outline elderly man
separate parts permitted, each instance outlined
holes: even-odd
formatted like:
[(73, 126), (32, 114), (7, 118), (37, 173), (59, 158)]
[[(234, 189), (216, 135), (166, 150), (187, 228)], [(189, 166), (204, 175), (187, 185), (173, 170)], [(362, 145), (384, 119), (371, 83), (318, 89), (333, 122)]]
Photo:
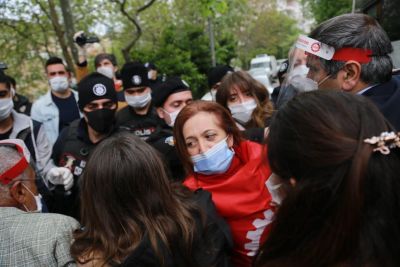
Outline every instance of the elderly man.
[(0, 141), (0, 251), (0, 266), (70, 266), (75, 265), (69, 253), (73, 230), (79, 227), (79, 223), (72, 218), (65, 216), (56, 214), (40, 213), (41, 209), (41, 197), (37, 190), (35, 180), (35, 173), (33, 169), (30, 165), (30, 155), (22, 140), (16, 139), (8, 139)]
[[(317, 83), (319, 89), (337, 89), (355, 94), (359, 94), (369, 98), (380, 110), (383, 114), (396, 129), (400, 131), (400, 79), (392, 77), (392, 70), (393, 66), (392, 61), (389, 55), (393, 50), (391, 43), (387, 35), (376, 20), (368, 15), (360, 14), (345, 14), (326, 21), (321, 24), (308, 36), (315, 40), (311, 41), (308, 52), (307, 65), (310, 69), (307, 76)], [(302, 42), (306, 44), (307, 40)]]

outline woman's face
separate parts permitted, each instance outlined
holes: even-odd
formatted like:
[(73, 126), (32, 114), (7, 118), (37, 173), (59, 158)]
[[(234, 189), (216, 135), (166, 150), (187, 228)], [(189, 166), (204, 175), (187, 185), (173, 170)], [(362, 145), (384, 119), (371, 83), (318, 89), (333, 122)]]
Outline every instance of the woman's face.
[[(206, 112), (199, 112), (190, 118), (186, 121), (183, 127), (183, 134), (187, 150), (190, 156), (193, 156), (202, 153), (204, 153), (215, 145), (223, 139), (227, 137), (227, 134), (225, 130), (219, 126), (219, 118), (212, 113)], [(233, 139), (230, 135), (227, 141), (230, 148), (233, 144)]]
[(254, 100), (254, 98), (250, 91), (247, 89), (242, 91), (238, 88), (237, 87), (233, 87), (230, 91), (227, 101), (227, 106), (230, 106), (239, 104), (252, 100)]

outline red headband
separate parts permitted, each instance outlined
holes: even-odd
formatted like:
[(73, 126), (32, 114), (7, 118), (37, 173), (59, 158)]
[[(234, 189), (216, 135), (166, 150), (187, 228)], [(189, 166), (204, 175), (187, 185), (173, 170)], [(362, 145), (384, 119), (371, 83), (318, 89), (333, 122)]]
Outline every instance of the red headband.
[(22, 156), (20, 160), (13, 166), (2, 174), (0, 176), (0, 182), (4, 185), (5, 185), (9, 184), (12, 180), (18, 176), (27, 168), (29, 164), (26, 159), (23, 153), (23, 148), (20, 146), (14, 143), (1, 143), (1, 145), (11, 146), (15, 146), (20, 155)]
[(336, 50), (333, 56), (332, 60), (339, 61), (345, 61), (352, 60), (356, 61), (360, 63), (369, 63), (371, 60), (372, 52), (370, 49), (358, 48), (354, 48), (347, 47)]

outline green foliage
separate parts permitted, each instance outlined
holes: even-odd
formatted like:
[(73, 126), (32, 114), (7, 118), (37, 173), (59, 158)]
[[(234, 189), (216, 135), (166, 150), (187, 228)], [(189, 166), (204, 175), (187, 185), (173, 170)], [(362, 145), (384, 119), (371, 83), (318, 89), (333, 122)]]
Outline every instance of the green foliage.
[(302, 0), (302, 2), (306, 7), (310, 9), (315, 19), (318, 24), (330, 18), (343, 14), (351, 12), (352, 4), (352, 0), (334, 0), (336, 1), (328, 0)]
[(240, 54), (243, 62), (249, 62), (255, 55), (264, 53), (274, 55), (278, 58), (286, 58), (289, 50), (300, 33), (295, 20), (282, 13), (275, 10), (266, 10), (258, 15), (257, 19), (251, 24), (243, 37), (243, 43)]

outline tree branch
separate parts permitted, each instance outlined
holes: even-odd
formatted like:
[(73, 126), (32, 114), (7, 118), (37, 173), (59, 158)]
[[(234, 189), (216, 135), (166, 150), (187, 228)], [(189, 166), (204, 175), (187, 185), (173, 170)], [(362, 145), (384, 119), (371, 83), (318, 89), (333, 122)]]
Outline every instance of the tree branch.
[(142, 30), (139, 22), (137, 18), (140, 12), (141, 12), (150, 7), (156, 0), (150, 0), (148, 3), (141, 7), (136, 10), (134, 15), (133, 16), (129, 14), (126, 10), (126, 6), (127, 0), (124, 0), (121, 2), (117, 0), (110, 0), (113, 2), (118, 4), (120, 8), (121, 13), (133, 24), (135, 25), (136, 29), (136, 34), (131, 41), (129, 41), (127, 45), (120, 50), (122, 51), (125, 61), (127, 62), (131, 60), (130, 53), (130, 51), (134, 46), (141, 36), (142, 34)]

